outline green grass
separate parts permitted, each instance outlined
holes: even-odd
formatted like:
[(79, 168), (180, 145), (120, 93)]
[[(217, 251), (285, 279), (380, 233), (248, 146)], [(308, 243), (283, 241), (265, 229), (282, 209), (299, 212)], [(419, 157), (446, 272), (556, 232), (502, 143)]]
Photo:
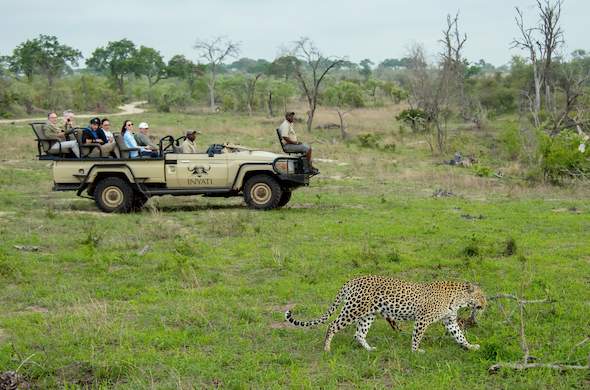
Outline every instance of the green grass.
[[(284, 326), (283, 311), (294, 304), (294, 313), (301, 318), (318, 317), (328, 307), (342, 284), (352, 277), (368, 274), (391, 275), (417, 281), (456, 279), (478, 282), (488, 295), (519, 292), (524, 283), (526, 298), (550, 297), (555, 303), (528, 306), (526, 331), (532, 354), (544, 362), (584, 363), (587, 359), (589, 345), (570, 351), (589, 332), (590, 207), (585, 189), (529, 188), (491, 178), (476, 178), (471, 170), (434, 165), (423, 146), (412, 146), (412, 140), (398, 141), (397, 152), (375, 152), (352, 145), (321, 143), (315, 149), (317, 157), (335, 158), (350, 165), (320, 164), (323, 173), (307, 188), (296, 191), (287, 209), (259, 213), (244, 208), (240, 199), (163, 198), (141, 213), (126, 215), (99, 214), (92, 201), (50, 191), (52, 177), (46, 163), (33, 160), (34, 149), (26, 126), (0, 127), (0, 143), (16, 136), (19, 142), (10, 147), (0, 169), (0, 371), (17, 370), (36, 387), (198, 388), (220, 386), (228, 388), (333, 388), (337, 387), (472, 388), (582, 388), (590, 386), (588, 373), (535, 370), (489, 374), (486, 369), (496, 362), (520, 359), (517, 316), (507, 320), (497, 303), (490, 303), (476, 327), (466, 330), (467, 339), (483, 346), (477, 353), (461, 350), (439, 324), (430, 327), (422, 344), (426, 354), (410, 353), (412, 323), (402, 323), (402, 333), (394, 333), (383, 319), (376, 320), (367, 339), (378, 351), (369, 353), (353, 342), (353, 327), (335, 335), (331, 353), (323, 353), (325, 325), (308, 331)], [(202, 143), (239, 139), (241, 143), (276, 149), (275, 139), (263, 137), (267, 119), (152, 114), (145, 116), (152, 127), (165, 134), (166, 123), (172, 123), (171, 132), (193, 126), (208, 131)], [(452, 189), (458, 197), (432, 198), (435, 188)], [(507, 241), (516, 242), (516, 254), (506, 254)], [(38, 246), (36, 253), (19, 250), (14, 246)], [(329, 139), (329, 135), (321, 132), (313, 137)], [(234, 123), (239, 124), (233, 132), (226, 130)], [(503, 302), (508, 312), (514, 303)], [(377, 119), (373, 126), (385, 128)]]

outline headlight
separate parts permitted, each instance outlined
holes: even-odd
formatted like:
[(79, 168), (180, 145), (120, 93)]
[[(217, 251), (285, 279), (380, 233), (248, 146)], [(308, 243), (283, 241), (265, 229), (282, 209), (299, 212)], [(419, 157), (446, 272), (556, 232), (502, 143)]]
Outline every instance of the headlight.
[(278, 173), (283, 174), (291, 174), (295, 172), (295, 165), (293, 160), (280, 160), (275, 163), (275, 169)]

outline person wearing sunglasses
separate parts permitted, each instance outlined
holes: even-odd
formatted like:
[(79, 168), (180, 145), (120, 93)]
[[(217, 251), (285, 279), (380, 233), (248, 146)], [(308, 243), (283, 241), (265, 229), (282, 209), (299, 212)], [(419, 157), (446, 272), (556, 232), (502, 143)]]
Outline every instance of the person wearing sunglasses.
[(129, 148), (140, 148), (139, 153), (136, 149), (129, 152), (129, 158), (137, 158), (141, 153), (141, 156), (154, 157), (158, 157), (158, 153), (154, 151), (148, 150), (147, 148), (139, 146), (138, 145), (132, 133), (134, 124), (131, 120), (126, 120), (123, 124), (121, 131), (121, 135), (123, 138), (125, 145)]

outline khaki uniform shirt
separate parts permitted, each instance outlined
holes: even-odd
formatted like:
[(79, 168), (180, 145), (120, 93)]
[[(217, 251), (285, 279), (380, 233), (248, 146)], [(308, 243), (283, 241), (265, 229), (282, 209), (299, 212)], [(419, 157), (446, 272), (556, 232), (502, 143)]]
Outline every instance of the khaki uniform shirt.
[[(285, 119), (281, 125), (280, 124), (279, 131), (281, 137), (288, 137), (291, 141), (296, 142), (297, 142), (297, 138), (296, 134), (294, 130), (293, 124), (286, 120)], [(281, 142), (285, 143), (284, 140), (281, 139)]]
[(189, 139), (185, 139), (181, 146), (182, 150), (182, 153), (197, 153), (196, 145), (194, 141), (190, 141)]
[(65, 137), (63, 133), (63, 129), (60, 128), (52, 123), (48, 121), (47, 121), (45, 125), (43, 127), (43, 131), (45, 135), (48, 139), (60, 140), (61, 141), (65, 140)]

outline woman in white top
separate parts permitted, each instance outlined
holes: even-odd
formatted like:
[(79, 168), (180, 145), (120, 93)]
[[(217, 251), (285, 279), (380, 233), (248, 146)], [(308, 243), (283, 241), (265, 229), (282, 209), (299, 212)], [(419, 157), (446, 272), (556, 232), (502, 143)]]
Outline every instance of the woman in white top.
[(114, 137), (111, 131), (111, 129), (110, 122), (108, 118), (103, 118), (101, 122), (101, 127), (107, 138), (109, 143), (115, 142), (114, 141)]

